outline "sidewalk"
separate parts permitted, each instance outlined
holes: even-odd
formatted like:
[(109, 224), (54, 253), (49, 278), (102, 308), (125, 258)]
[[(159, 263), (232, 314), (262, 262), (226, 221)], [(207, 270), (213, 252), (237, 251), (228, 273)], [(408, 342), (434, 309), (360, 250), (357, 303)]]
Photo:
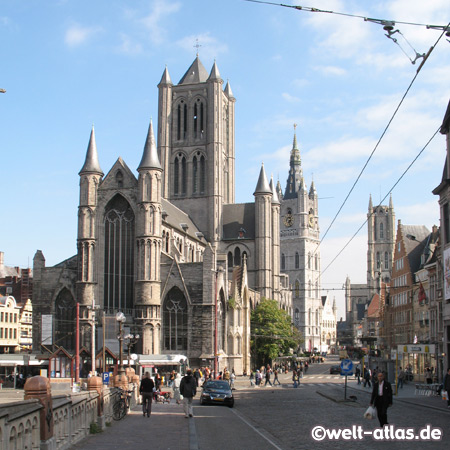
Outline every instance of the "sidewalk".
[[(70, 449), (97, 450), (126, 449), (141, 450), (155, 448), (163, 450), (184, 450), (193, 448), (189, 438), (190, 425), (193, 421), (184, 417), (183, 407), (174, 402), (169, 404), (153, 403), (150, 418), (144, 417), (142, 413), (141, 405), (137, 406), (121, 421), (115, 421), (101, 433), (90, 435), (77, 444)], [(194, 444), (196, 440), (194, 435)]]
[[(412, 382), (404, 384), (403, 388), (399, 388), (397, 394), (393, 398), (393, 402), (399, 401), (403, 403), (407, 403), (444, 411), (450, 414), (450, 410), (447, 405), (447, 401), (442, 400), (441, 396), (430, 396), (415, 394), (415, 384)], [(359, 386), (357, 380), (349, 377), (347, 384), (347, 388), (353, 389), (361, 392), (365, 392), (370, 395), (372, 391), (372, 387), (364, 387), (363, 381)], [(395, 395), (395, 389), (393, 386), (394, 393)]]

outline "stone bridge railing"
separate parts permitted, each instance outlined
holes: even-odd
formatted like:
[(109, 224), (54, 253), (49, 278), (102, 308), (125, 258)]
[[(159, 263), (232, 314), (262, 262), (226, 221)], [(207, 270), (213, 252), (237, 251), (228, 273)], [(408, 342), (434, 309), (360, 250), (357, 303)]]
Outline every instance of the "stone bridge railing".
[[(80, 441), (90, 433), (105, 429), (107, 423), (111, 423), (113, 406), (119, 393), (118, 389), (104, 387), (100, 377), (93, 377), (88, 380), (88, 391), (76, 393), (52, 395), (49, 380), (39, 376), (28, 379), (25, 385), (24, 401), (4, 404), (0, 405), (0, 450), (63, 450)], [(131, 400), (132, 406), (138, 402), (139, 394), (136, 376), (128, 386), (133, 392)]]

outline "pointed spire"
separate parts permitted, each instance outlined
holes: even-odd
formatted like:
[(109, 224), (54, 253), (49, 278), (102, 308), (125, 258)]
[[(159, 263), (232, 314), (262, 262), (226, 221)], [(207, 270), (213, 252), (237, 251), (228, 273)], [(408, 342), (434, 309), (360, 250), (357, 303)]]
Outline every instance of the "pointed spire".
[(224, 92), (230, 100), (235, 98), (232, 92), (230, 84), (228, 80), (227, 79), (227, 83), (225, 87)]
[(103, 173), (99, 165), (97, 149), (96, 145), (95, 136), (94, 126), (92, 126), (86, 157), (85, 162), (82, 168), (79, 173), (80, 175), (83, 173), (94, 173), (103, 176)]
[(150, 120), (150, 123), (147, 136), (143, 154), (141, 161), (139, 165), (138, 170), (143, 169), (162, 169), (158, 156), (156, 146), (153, 128), (152, 120)]
[(306, 186), (304, 183), (301, 165), (301, 159), (297, 141), (296, 130), (297, 124), (294, 124), (294, 133), (293, 144), (290, 156), (290, 165), (289, 174), (285, 191), (284, 199), (293, 198), (297, 198), (297, 192), (301, 190), (306, 190)]
[(270, 187), (273, 195), (272, 204), (280, 204), (280, 200), (279, 200), (275, 186), (273, 180), (273, 176), (271, 176)]
[(167, 67), (168, 66), (166, 66), (164, 71), (160, 82), (157, 87), (165, 85), (173, 86)]
[(272, 194), (272, 191), (269, 184), (264, 168), (264, 164), (262, 162), (262, 165), (257, 185), (255, 190), (254, 195), (259, 194)]
[(283, 199), (283, 195), (281, 185), (279, 179), (277, 182), (276, 189), (279, 200)]
[(297, 140), (296, 131), (297, 124), (294, 124), (294, 129), (293, 146), (291, 152), (290, 161), (291, 165), (301, 165), (301, 159), (300, 152), (298, 146)]
[(190, 84), (206, 82), (208, 79), (208, 73), (203, 65), (200, 60), (198, 56), (196, 58), (184, 75), (178, 84)]
[(215, 60), (209, 76), (208, 81), (212, 81), (217, 80), (222, 81), (217, 65)]
[(393, 203), (392, 194), (390, 194), (389, 208), (392, 210), (394, 209), (394, 207)]
[(373, 211), (373, 204), (371, 195), (370, 193), (369, 204), (369, 213), (372, 213)]
[(317, 193), (316, 190), (314, 181), (313, 179), (310, 186), (310, 190), (309, 192), (310, 196), (315, 195)]

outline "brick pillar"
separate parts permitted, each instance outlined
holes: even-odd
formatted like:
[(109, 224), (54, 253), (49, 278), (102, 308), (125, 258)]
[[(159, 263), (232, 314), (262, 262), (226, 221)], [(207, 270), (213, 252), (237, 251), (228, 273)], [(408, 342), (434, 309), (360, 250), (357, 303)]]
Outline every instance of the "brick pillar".
[(88, 391), (96, 391), (99, 396), (97, 400), (97, 423), (102, 429), (106, 429), (106, 425), (105, 418), (103, 412), (104, 401), (103, 392), (103, 383), (102, 378), (97, 376), (92, 376), (94, 377), (88, 378), (87, 385)]
[(40, 376), (35, 376), (26, 380), (24, 387), (24, 400), (33, 399), (38, 399), (43, 407), (40, 412), (40, 429), (41, 449), (55, 449), (54, 433), (53, 426), (54, 426), (51, 390), (50, 382), (48, 378)]

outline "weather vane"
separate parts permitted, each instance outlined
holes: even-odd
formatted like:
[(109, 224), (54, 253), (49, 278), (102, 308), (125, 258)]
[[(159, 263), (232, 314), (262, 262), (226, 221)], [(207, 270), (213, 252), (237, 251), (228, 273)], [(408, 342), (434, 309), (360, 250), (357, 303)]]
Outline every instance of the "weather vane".
[(199, 56), (199, 49), (201, 46), (198, 41), (198, 37), (196, 40), (196, 44), (193, 46), (197, 49), (196, 56)]

